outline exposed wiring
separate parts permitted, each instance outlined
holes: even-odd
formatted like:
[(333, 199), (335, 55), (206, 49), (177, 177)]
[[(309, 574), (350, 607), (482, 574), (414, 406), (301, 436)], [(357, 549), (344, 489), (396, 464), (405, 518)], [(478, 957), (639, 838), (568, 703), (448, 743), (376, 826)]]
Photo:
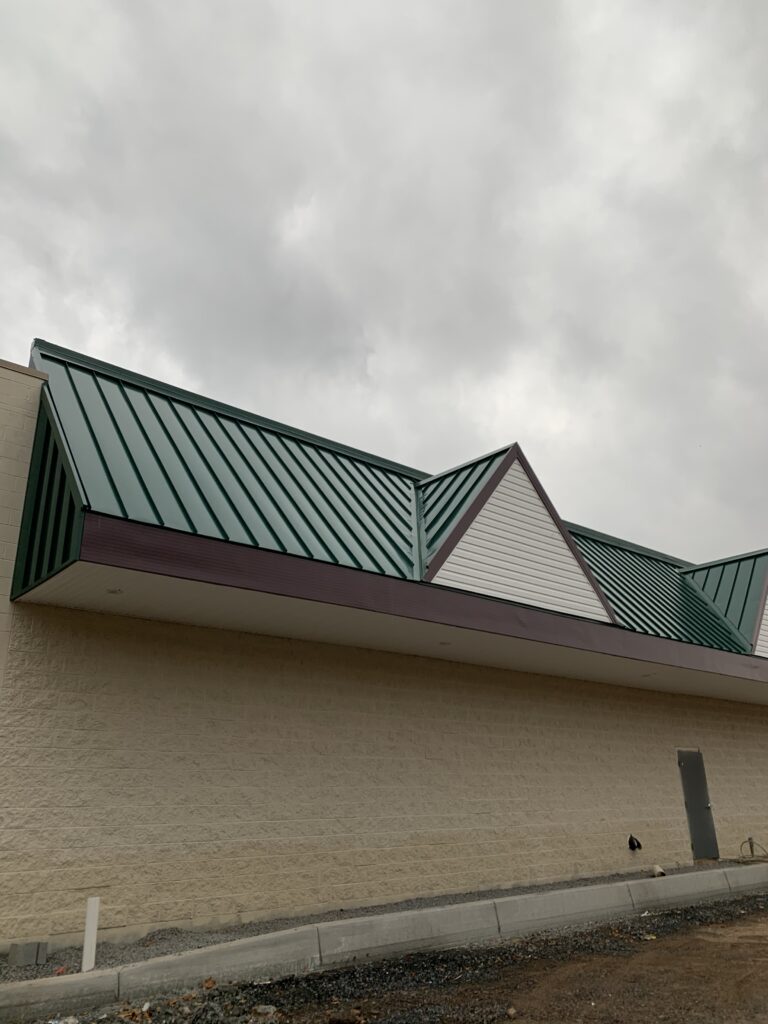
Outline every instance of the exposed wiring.
[(758, 847), (767, 858), (768, 856), (768, 850), (758, 842), (751, 837), (749, 837), (741, 843), (740, 850), (740, 855), (744, 857), (744, 847), (749, 845), (750, 851), (750, 856), (754, 856), (754, 848)]

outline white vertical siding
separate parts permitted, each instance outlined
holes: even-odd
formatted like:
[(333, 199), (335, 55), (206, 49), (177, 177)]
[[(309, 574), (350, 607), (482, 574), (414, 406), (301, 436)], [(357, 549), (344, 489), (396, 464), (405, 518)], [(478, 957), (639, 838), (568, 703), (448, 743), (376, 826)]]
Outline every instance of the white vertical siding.
[(579, 616), (608, 621), (608, 616), (589, 581), (520, 463), (516, 460), (435, 576), (433, 582)]
[(763, 657), (768, 657), (768, 605), (764, 611), (754, 650), (754, 654)]

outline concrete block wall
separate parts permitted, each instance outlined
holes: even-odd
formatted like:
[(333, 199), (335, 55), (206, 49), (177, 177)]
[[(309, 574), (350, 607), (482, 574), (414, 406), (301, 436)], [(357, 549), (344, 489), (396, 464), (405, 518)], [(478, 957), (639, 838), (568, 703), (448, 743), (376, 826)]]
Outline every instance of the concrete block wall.
[[(0, 941), (35, 935), (62, 945), (81, 929), (87, 895), (102, 896), (102, 937), (121, 938), (172, 925), (189, 926), (382, 903), (420, 895), (475, 890), (690, 862), (690, 848), (676, 757), (677, 747), (702, 747), (723, 856), (734, 856), (747, 833), (768, 844), (768, 708), (518, 674), (430, 660), (20, 604), (15, 613), (0, 697)], [(643, 840), (643, 852), (632, 856), (625, 844), (630, 830)]]
[(0, 678), (5, 665), (11, 626), (12, 606), (9, 599), (16, 554), (23, 505), (40, 400), (40, 392), (47, 375), (0, 360)]
[[(735, 856), (748, 833), (768, 847), (768, 709), (547, 678), (364, 651), (10, 603), (8, 598), (43, 375), (0, 361), (0, 947), (21, 937), (48, 938), (58, 946), (78, 936), (88, 895), (102, 895), (102, 937), (120, 938), (171, 925), (200, 925), (386, 902), (422, 895), (482, 889), (689, 862), (690, 850), (676, 758), (677, 747), (702, 747), (722, 856)], [(643, 853), (632, 856), (625, 845), (630, 830), (643, 840)]]

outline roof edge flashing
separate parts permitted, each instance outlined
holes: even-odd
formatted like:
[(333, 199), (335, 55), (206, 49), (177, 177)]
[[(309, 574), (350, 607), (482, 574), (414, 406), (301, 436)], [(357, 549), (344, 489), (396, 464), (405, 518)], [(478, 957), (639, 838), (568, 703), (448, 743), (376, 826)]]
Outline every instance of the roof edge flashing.
[(250, 423), (263, 429), (294, 438), (375, 466), (386, 471), (409, 478), (415, 483), (428, 476), (422, 471), (303, 430), (175, 386), (90, 356), (82, 354), (39, 338), (35, 338), (31, 349), (30, 362), (33, 369), (45, 372), (40, 354), (93, 372), (100, 373), (178, 401)]
[(486, 460), (491, 460), (496, 457), (511, 451), (515, 446), (514, 442), (486, 453), (433, 475), (422, 478), (417, 482), (416, 486), (422, 488), (427, 486), (447, 476), (461, 471), (482, 462)]
[(712, 560), (705, 562), (692, 565), (681, 571), (685, 574), (691, 574), (701, 570), (723, 566), (751, 559), (756, 559), (761, 557), (768, 556), (768, 548), (765, 548)]
[(11, 586), (11, 601), (16, 599), (77, 560), (80, 554), (87, 503), (81, 489), (81, 482), (71, 460), (71, 455), (56, 421), (55, 410), (43, 385), (22, 511), (20, 530)]
[(582, 526), (568, 521), (563, 521), (563, 524), (570, 533), (584, 536), (615, 547), (623, 548), (641, 555), (669, 563), (677, 567), (682, 571), (697, 568), (694, 564), (674, 556), (623, 539), (591, 528)]

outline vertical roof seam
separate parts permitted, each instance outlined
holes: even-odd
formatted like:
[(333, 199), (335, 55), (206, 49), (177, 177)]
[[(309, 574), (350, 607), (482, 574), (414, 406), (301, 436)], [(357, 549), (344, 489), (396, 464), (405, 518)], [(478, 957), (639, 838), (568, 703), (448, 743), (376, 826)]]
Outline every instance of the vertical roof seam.
[(105, 476), (108, 481), (118, 505), (122, 511), (123, 516), (127, 518), (127, 510), (117, 488), (116, 483), (108, 466), (89, 417), (86, 412), (79, 390), (75, 385), (69, 365), (64, 364), (65, 372), (77, 404), (80, 409), (84, 424), (92, 440), (94, 447), (102, 466)]
[(191, 532), (196, 532), (193, 521), (186, 508), (163, 462), (159, 457), (154, 445), (151, 441), (141, 420), (138, 415), (122, 381), (116, 380), (116, 384), (124, 400), (129, 413), (136, 425), (158, 470), (165, 480), (173, 496), (182, 515), (186, 520)]
[[(162, 433), (165, 437), (185, 475), (220, 534), (221, 538), (228, 539), (227, 533), (202, 490), (195, 476), (190, 469), (170, 431), (160, 415), (156, 406), (157, 396), (147, 391), (146, 396), (148, 406), (151, 410)], [(161, 396), (163, 401), (170, 407), (171, 403), (165, 397)], [(195, 527), (194, 532), (199, 534), (199, 530)]]
[(138, 468), (131, 452), (126, 443), (123, 433), (120, 429), (111, 407), (105, 398), (98, 374), (94, 373), (93, 379), (96, 390), (100, 397), (115, 433), (145, 497), (159, 525), (165, 525), (161, 514), (147, 487), (144, 479)]

